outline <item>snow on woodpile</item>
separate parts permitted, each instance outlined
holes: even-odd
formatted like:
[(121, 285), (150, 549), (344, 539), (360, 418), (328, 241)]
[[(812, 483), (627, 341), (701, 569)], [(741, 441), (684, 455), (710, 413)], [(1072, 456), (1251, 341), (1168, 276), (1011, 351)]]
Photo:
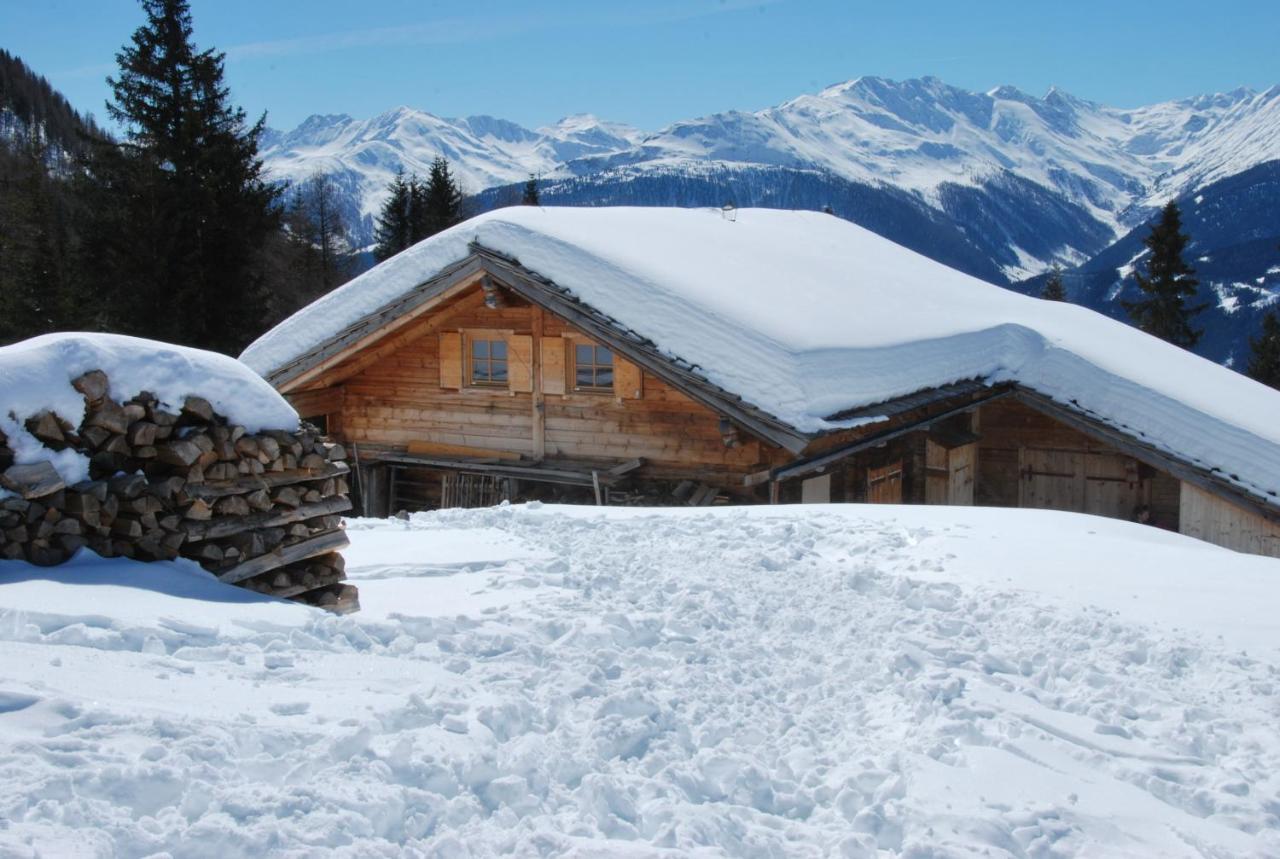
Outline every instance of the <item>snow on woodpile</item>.
[(247, 348), (241, 359), (264, 375), (319, 345), (346, 327), (467, 256), (471, 241), (508, 255), (691, 365), (713, 382), (805, 432), (832, 427), (831, 415), (933, 386), (970, 378), (1018, 382), (1061, 402), (1072, 403), (1154, 445), (1222, 474), (1261, 497), (1280, 490), (1280, 395), (1236, 373), (1084, 308), (1022, 296), (950, 269), (841, 219), (811, 212), (642, 208), (512, 208), (487, 213), (420, 243), (298, 312)]
[(161, 408), (179, 412), (188, 396), (202, 398), (221, 416), (253, 433), (265, 429), (293, 431), (300, 425), (296, 411), (269, 385), (235, 358), (217, 353), (121, 335), (94, 333), (62, 333), (45, 335), (0, 348), (0, 432), (6, 433), (18, 464), (51, 459), (66, 482), (73, 483), (88, 478), (88, 458), (74, 450), (50, 451), (22, 427), (23, 420), (48, 411), (77, 426), (85, 417), (85, 397), (71, 385), (72, 380), (97, 369), (109, 378), (113, 397), (119, 402), (145, 391), (153, 395)]
[(339, 610), (358, 608), (355, 589), (343, 584), (343, 559), (337, 552), (347, 544), (339, 515), (350, 508), (343, 448), (322, 438), (311, 426), (300, 426), (296, 413), (266, 382), (231, 357), (139, 339), (100, 335), (49, 335), (0, 350), (0, 559), (50, 566), (61, 564), (86, 548), (100, 556), (155, 561), (193, 559), (226, 583)]

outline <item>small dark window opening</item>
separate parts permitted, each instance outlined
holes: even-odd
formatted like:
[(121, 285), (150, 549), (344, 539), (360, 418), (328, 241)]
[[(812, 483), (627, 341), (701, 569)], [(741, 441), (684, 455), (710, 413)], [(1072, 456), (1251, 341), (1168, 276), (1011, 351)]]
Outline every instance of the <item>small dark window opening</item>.
[(507, 344), (505, 340), (472, 339), (471, 344), (471, 371), (470, 380), (472, 385), (506, 387), (508, 383), (508, 361)]
[(613, 377), (613, 356), (611, 350), (606, 347), (588, 344), (579, 344), (575, 346), (574, 377), (575, 390), (586, 391), (612, 391), (614, 386)]

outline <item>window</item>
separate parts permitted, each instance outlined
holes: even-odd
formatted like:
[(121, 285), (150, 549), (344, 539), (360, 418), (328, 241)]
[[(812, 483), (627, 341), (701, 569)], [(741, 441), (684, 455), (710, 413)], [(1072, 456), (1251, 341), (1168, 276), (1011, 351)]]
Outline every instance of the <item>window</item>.
[(613, 356), (611, 350), (606, 347), (590, 344), (579, 343), (574, 346), (574, 366), (573, 371), (574, 389), (580, 391), (598, 391), (611, 392), (614, 387), (614, 377)]
[(508, 387), (508, 353), (506, 339), (470, 338), (470, 384), (474, 386), (493, 387)]

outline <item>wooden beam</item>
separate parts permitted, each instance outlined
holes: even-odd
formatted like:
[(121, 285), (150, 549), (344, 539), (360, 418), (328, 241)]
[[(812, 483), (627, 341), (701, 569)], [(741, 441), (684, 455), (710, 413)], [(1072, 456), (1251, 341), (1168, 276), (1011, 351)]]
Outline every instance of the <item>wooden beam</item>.
[[(594, 486), (591, 471), (575, 471), (541, 467), (533, 465), (523, 466), (489, 462), (434, 458), (384, 453), (376, 455), (376, 461), (394, 465), (498, 475), (533, 481), (585, 486)], [(606, 485), (613, 481), (606, 476), (600, 476), (600, 482)]]
[(901, 436), (924, 429), (935, 423), (972, 410), (982, 405), (1014, 394), (1013, 389), (1005, 389), (947, 410), (912, 422), (897, 428), (868, 436), (858, 441), (822, 455), (803, 460), (765, 472), (749, 475), (743, 481), (749, 486), (767, 479), (775, 482), (822, 470), (833, 463)]
[(413, 455), (432, 455), (470, 457), (480, 459), (491, 459), (518, 461), (522, 458), (519, 453), (513, 451), (483, 448), (428, 441), (410, 441), (406, 447), (406, 453)]
[(228, 517), (202, 522), (188, 522), (183, 525), (189, 543), (193, 543), (230, 536), (244, 531), (275, 527), (317, 517), (331, 515), (348, 511), (353, 507), (348, 497), (336, 496), (315, 503), (305, 504), (290, 510), (276, 510), (244, 516)]
[(339, 550), (350, 544), (344, 529), (335, 529), (288, 546), (282, 546), (270, 552), (244, 562), (218, 574), (219, 581), (234, 584), (257, 575), (300, 561)]
[(624, 475), (643, 466), (645, 461), (643, 458), (635, 458), (622, 463), (607, 470), (607, 474), (616, 477)]
[(531, 322), (533, 349), (532, 360), (533, 383), (532, 388), (532, 450), (534, 459), (540, 461), (546, 456), (546, 446), (545, 394), (543, 384), (542, 342), (545, 328), (544, 310), (536, 304), (531, 307)]

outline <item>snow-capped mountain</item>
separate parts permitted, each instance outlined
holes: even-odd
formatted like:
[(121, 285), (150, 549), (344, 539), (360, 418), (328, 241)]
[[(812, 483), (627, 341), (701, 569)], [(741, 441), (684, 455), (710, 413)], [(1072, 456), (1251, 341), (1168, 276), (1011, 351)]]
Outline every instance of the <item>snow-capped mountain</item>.
[(572, 116), (533, 132), (509, 121), (487, 116), (446, 119), (405, 106), (365, 121), (345, 115), (314, 115), (289, 132), (268, 131), (262, 143), (264, 160), (274, 178), (298, 182), (318, 172), (332, 176), (345, 196), (346, 211), (364, 241), (372, 234), (372, 221), (397, 170), (425, 175), (433, 158), (444, 156), (467, 194), (528, 179), (529, 174), (549, 174), (559, 171), (564, 162), (600, 153), (618, 151), (639, 142), (642, 133), (625, 125), (601, 121), (590, 115)]
[[(264, 155), (274, 175), (295, 180), (318, 170), (334, 174), (349, 195), (366, 238), (388, 182), (397, 168), (422, 172), (436, 154), (448, 157), (468, 193), (479, 193), (482, 206), (502, 204), (512, 189), (494, 190), (537, 174), (545, 178), (544, 201), (570, 204), (655, 203), (699, 205), (731, 199), (739, 205), (832, 206), (836, 213), (872, 227), (884, 221), (884, 234), (977, 275), (1008, 283), (1036, 274), (1052, 263), (1080, 264), (1145, 220), (1163, 201), (1280, 157), (1280, 85), (1262, 93), (1244, 89), (1130, 109), (1108, 108), (1052, 88), (1042, 99), (1005, 85), (981, 94), (954, 87), (932, 77), (897, 82), (866, 76), (753, 113), (732, 111), (677, 122), (651, 135), (589, 117), (573, 117), (534, 132), (490, 116), (450, 120), (403, 108), (363, 122), (346, 117), (313, 117), (288, 134), (271, 134)], [(951, 237), (920, 233), (919, 226), (941, 219)], [(937, 249), (938, 242), (954, 247), (949, 257)]]

